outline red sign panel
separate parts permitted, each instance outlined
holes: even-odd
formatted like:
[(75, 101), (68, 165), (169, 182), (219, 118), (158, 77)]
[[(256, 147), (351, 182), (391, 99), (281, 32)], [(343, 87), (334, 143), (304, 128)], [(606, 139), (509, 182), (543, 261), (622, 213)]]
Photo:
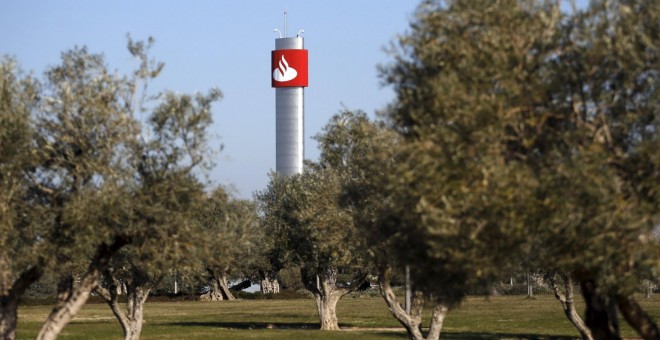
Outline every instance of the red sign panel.
[(271, 75), (272, 87), (308, 87), (308, 50), (300, 49), (289, 49), (287, 50), (278, 50), (272, 51), (271, 68)]

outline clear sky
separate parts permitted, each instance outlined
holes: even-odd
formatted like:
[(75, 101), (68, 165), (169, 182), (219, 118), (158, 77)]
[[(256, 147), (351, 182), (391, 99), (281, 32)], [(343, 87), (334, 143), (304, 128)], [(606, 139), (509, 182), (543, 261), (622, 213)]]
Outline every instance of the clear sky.
[(224, 99), (214, 106), (213, 146), (225, 145), (215, 160), (217, 167), (208, 174), (212, 183), (232, 186), (237, 197), (250, 198), (253, 191), (264, 189), (268, 180), (267, 174), (275, 168), (275, 93), (270, 80), (270, 51), (274, 48), (275, 28), (283, 29), (283, 11), (288, 10), (288, 35), (293, 37), (300, 28), (304, 29), (305, 46), (309, 51), (309, 85), (305, 94), (305, 158), (315, 160), (319, 157), (316, 142), (311, 139), (342, 106), (352, 109), (361, 109), (371, 114), (393, 100), (392, 90), (381, 87), (376, 65), (390, 61), (383, 50), (397, 35), (405, 32), (418, 1), (410, 0), (343, 0), (321, 1), (304, 0), (166, 1), (103, 1), (61, 0), (57, 1), (5, 0), (0, 3), (0, 55), (14, 55), (24, 70), (40, 75), (48, 66), (58, 64), (61, 51), (77, 46), (87, 46), (91, 52), (104, 54), (109, 68), (127, 72), (135, 65), (126, 48), (126, 33), (136, 40), (146, 40), (150, 35), (157, 40), (151, 55), (167, 65), (158, 80), (151, 85), (151, 92), (168, 89), (183, 93), (203, 91), (215, 86), (224, 92)]

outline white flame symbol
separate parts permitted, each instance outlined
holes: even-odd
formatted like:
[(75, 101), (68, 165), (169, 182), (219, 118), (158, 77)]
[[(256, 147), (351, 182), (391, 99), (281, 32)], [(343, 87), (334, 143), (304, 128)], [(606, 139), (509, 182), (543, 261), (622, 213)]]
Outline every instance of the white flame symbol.
[(297, 77), (297, 71), (293, 68), (289, 66), (283, 54), (278, 66), (273, 72), (273, 80), (280, 82), (284, 82), (289, 81)]

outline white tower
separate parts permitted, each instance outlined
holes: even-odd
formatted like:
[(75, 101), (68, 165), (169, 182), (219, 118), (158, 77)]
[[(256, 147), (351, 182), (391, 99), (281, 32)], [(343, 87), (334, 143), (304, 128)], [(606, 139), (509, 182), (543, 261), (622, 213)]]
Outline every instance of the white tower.
[(304, 87), (308, 87), (308, 51), (304, 49), (303, 39), (299, 34), (305, 31), (300, 30), (296, 37), (286, 37), (286, 18), (285, 21), (285, 36), (275, 40), (275, 48), (271, 55), (271, 79), (272, 85), (276, 90), (276, 172), (286, 176), (302, 173), (304, 154)]

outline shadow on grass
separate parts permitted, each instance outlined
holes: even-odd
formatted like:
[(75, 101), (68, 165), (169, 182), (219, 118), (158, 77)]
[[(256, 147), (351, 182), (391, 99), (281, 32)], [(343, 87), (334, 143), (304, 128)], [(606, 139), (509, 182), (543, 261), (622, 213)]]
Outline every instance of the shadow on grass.
[(539, 340), (573, 340), (579, 338), (573, 337), (561, 336), (557, 336), (538, 334), (525, 334), (503, 333), (489, 333), (467, 332), (448, 332), (446, 333), (442, 333), (441, 338), (444, 339), (456, 340), (461, 339), (478, 339), (491, 340), (514, 339)]
[[(266, 329), (281, 330), (298, 330), (302, 331), (313, 330), (319, 330), (320, 326), (318, 323), (280, 323), (276, 322), (272, 323), (262, 322), (169, 322), (162, 325), (185, 327), (206, 327), (219, 328), (231, 330), (262, 330)], [(345, 332), (359, 331), (370, 332), (381, 337), (389, 337), (401, 339), (405, 331), (403, 328), (392, 328), (392, 331), (383, 331), (382, 328), (375, 329), (365, 328), (363, 329), (354, 327), (349, 324), (344, 324), (340, 323), (340, 328), (344, 328)]]
[[(264, 322), (170, 322), (163, 324), (169, 326), (192, 327), (207, 327), (228, 329), (247, 330), (271, 329), (296, 330), (319, 330), (319, 323), (280, 323), (276, 322), (272, 323)], [(544, 335), (539, 334), (490, 333), (467, 332), (442, 332), (441, 339), (459, 340), (468, 339), (496, 340), (511, 339), (542, 340), (571, 340), (576, 339), (575, 337)], [(349, 324), (340, 324), (340, 328), (344, 328), (344, 332), (357, 331), (371, 332), (380, 336), (386, 337), (401, 338), (402, 333), (406, 334), (404, 328), (391, 328), (391, 330), (383, 331), (383, 328), (360, 328), (353, 327)]]
[(294, 329), (308, 330), (319, 329), (319, 323), (281, 323), (273, 322), (275, 323), (261, 322), (170, 322), (163, 325), (175, 326), (206, 327), (220, 328), (233, 329), (242, 329), (246, 330), (257, 329)]

